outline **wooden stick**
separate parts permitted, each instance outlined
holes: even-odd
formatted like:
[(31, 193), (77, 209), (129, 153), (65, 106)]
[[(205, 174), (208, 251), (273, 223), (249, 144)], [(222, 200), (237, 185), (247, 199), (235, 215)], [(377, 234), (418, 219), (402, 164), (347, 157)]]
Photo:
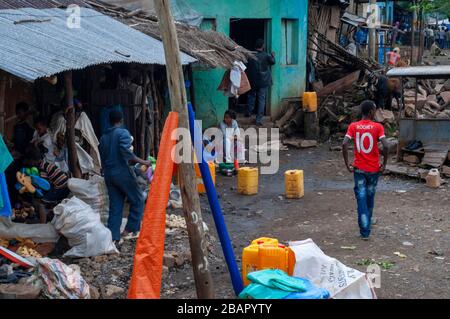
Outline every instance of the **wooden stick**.
[(146, 126), (145, 128), (147, 109), (147, 76), (145, 71), (143, 71), (142, 74), (142, 108), (141, 112), (140, 141), (140, 145), (139, 149), (141, 159), (145, 159), (146, 158), (145, 149), (145, 132)]
[[(183, 204), (183, 208), (188, 231), (192, 258), (192, 263), (198, 299), (209, 299), (214, 298), (213, 284), (207, 256), (207, 248), (200, 206), (200, 202), (196, 184), (196, 179), (193, 162), (188, 163), (182, 163), (178, 165), (180, 180), (179, 181)], [(180, 51), (176, 29), (173, 17), (171, 12), (169, 0), (155, 0), (154, 2), (159, 22), (160, 29), (165, 51), (167, 76), (172, 106), (172, 110), (179, 113), (180, 119), (179, 124), (180, 128), (186, 128), (189, 132), (189, 122), (187, 108), (187, 98), (184, 83), (184, 77), (180, 57)], [(182, 141), (190, 147), (184, 150), (191, 153), (191, 159), (193, 159), (191, 139), (187, 141)]]
[(66, 118), (67, 116), (66, 127), (67, 127), (66, 134), (68, 148), (69, 166), (72, 173), (73, 177), (78, 178), (82, 178), (81, 168), (80, 170), (77, 154), (77, 148), (75, 142), (75, 112), (73, 102), (72, 71), (68, 71), (64, 73), (64, 77), (66, 94)]
[(6, 127), (5, 122), (5, 109), (6, 87), (7, 79), (6, 75), (4, 75), (0, 73), (0, 133), (5, 136), (5, 131)]

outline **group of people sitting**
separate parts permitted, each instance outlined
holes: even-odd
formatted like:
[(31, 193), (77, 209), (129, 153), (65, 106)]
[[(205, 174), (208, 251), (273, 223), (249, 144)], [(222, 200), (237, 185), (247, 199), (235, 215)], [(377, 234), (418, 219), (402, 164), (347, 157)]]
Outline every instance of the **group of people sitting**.
[[(40, 116), (34, 117), (34, 121), (28, 121), (32, 116), (32, 112), (29, 105), (25, 102), (21, 102), (16, 105), (16, 123), (13, 128), (13, 132), (11, 141), (6, 141), (11, 154), (12, 154), (14, 161), (7, 169), (5, 173), (8, 185), (8, 190), (13, 206), (19, 206), (26, 207), (33, 206), (38, 208), (40, 222), (44, 223), (51, 219), (49, 212), (51, 208), (69, 195), (68, 181), (69, 177), (68, 152), (65, 139), (65, 132), (56, 132), (51, 126), (58, 121), (65, 120), (63, 112), (56, 112), (53, 116), (49, 128), (49, 124), (44, 117)], [(17, 182), (16, 173), (24, 168), (36, 168), (41, 178), (47, 180), (50, 185), (50, 189), (44, 192), (42, 197), (38, 197), (28, 193), (21, 193), (14, 187)], [(83, 111), (81, 101), (74, 100), (77, 119)]]

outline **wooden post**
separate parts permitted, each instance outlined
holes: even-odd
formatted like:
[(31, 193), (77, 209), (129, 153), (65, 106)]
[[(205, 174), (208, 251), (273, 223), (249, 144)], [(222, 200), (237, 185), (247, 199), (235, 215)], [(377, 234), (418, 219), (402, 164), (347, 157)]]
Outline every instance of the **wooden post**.
[[(376, 28), (373, 22), (369, 30), (369, 44), (368, 42), (369, 58), (370, 58), (376, 61)], [(377, 1), (375, 0), (370, 0), (370, 8), (372, 8), (377, 5)]]
[(153, 121), (154, 125), (153, 144), (153, 155), (156, 159), (157, 154), (159, 150), (160, 134), (160, 114), (159, 107), (160, 103), (159, 102), (159, 98), (156, 86), (156, 84), (154, 76), (154, 67), (152, 67), (152, 71), (150, 75), (150, 87), (152, 95), (153, 101)]
[(145, 131), (146, 127), (145, 127), (147, 111), (147, 75), (145, 71), (143, 71), (142, 74), (142, 108), (141, 112), (140, 141), (140, 148), (139, 146), (140, 157), (144, 159), (146, 158), (145, 149)]
[(66, 134), (68, 150), (69, 163), (69, 167), (73, 177), (78, 178), (82, 178), (81, 168), (80, 170), (77, 154), (77, 148), (75, 142), (75, 123), (76, 121), (75, 116), (75, 112), (73, 102), (72, 71), (68, 71), (64, 73), (64, 79), (66, 94), (66, 128), (67, 126)]
[[(415, 64), (414, 48), (415, 46), (415, 35), (417, 19), (417, 10), (418, 9), (414, 8), (413, 15), (413, 20), (411, 26), (411, 64)], [(415, 3), (413, 4), (416, 4), (416, 0)]]
[(6, 101), (5, 103), (6, 93), (6, 88), (7, 78), (5, 74), (0, 73), (0, 134), (5, 135), (6, 126), (5, 125), (5, 114), (6, 110), (5, 107)]
[(419, 46), (417, 56), (417, 63), (419, 64), (422, 62), (423, 58), (424, 49), (425, 45), (424, 31), (425, 25), (425, 16), (423, 8), (421, 8), (419, 14)]
[[(179, 181), (183, 204), (183, 209), (186, 221), (189, 237), (192, 259), (192, 263), (198, 299), (210, 299), (214, 298), (213, 284), (208, 262), (206, 242), (203, 225), (203, 221), (201, 213), (199, 196), (196, 185), (196, 177), (194, 169), (193, 160), (189, 163), (182, 163), (178, 166), (180, 181)], [(179, 45), (174, 20), (171, 12), (169, 0), (155, 0), (154, 2), (165, 51), (166, 65), (166, 69), (172, 110), (179, 113), (179, 127), (189, 130), (189, 121), (187, 107), (187, 98), (184, 83), (184, 77), (180, 57)], [(191, 159), (193, 159), (191, 138), (183, 143), (190, 145), (190, 149), (184, 151), (191, 152)]]

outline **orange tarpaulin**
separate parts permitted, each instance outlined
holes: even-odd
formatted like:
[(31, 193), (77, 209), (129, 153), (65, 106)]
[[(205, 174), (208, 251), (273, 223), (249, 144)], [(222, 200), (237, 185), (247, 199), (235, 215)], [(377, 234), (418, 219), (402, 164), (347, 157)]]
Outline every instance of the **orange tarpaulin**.
[(128, 293), (128, 299), (160, 299), (160, 294), (163, 264), (166, 215), (166, 208), (168, 200), (174, 167), (174, 163), (171, 157), (171, 151), (177, 141), (171, 139), (172, 131), (178, 127), (178, 113), (174, 112), (170, 112), (165, 124), (161, 139), (154, 177), (151, 185), (144, 212), (141, 231), (137, 242), (134, 260), (133, 272)]

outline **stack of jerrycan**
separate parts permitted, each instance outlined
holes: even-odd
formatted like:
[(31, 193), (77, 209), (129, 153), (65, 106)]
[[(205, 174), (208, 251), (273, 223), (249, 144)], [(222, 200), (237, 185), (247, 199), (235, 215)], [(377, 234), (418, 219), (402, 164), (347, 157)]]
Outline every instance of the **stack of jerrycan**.
[(248, 247), (243, 249), (242, 264), (242, 274), (245, 287), (251, 283), (248, 281), (247, 276), (250, 272), (267, 269), (279, 269), (285, 272), (291, 277), (293, 273), (295, 264), (295, 254), (291, 249), (279, 243), (277, 239), (271, 238), (263, 238), (265, 237), (254, 240)]

